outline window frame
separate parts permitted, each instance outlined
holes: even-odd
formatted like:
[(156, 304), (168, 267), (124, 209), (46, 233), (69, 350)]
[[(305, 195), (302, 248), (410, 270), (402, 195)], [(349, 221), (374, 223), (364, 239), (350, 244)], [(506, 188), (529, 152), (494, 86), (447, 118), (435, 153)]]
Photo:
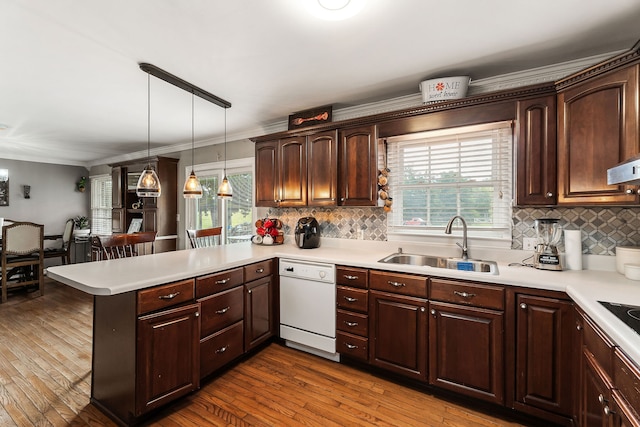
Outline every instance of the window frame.
[[(502, 170), (508, 173), (509, 187), (505, 195), (506, 201), (502, 203), (504, 227), (475, 228), (471, 222), (469, 226), (469, 238), (484, 241), (487, 246), (510, 248), (512, 236), (512, 213), (515, 178), (514, 173), (515, 164), (514, 153), (514, 143), (515, 139), (514, 124), (512, 119), (467, 126), (458, 126), (454, 128), (421, 132), (414, 134), (390, 137), (380, 141), (386, 153), (384, 144), (389, 151), (393, 148), (390, 144), (415, 141), (428, 138), (440, 138), (449, 136), (453, 139), (457, 133), (467, 134), (475, 128), (479, 131), (493, 127), (510, 128), (505, 155), (508, 155), (508, 170)], [(444, 226), (421, 226), (399, 225), (393, 223), (394, 215), (398, 215), (398, 204), (394, 200), (394, 205), (389, 215), (387, 223), (387, 241), (398, 241), (403, 240), (421, 242), (441, 243), (445, 240), (449, 240), (453, 237), (444, 234)], [(401, 186), (395, 182), (398, 172), (392, 169), (389, 176), (390, 197), (394, 197)], [(460, 187), (453, 183), (456, 188), (468, 188), (482, 184), (481, 182), (477, 184), (464, 185)], [(420, 188), (420, 184), (407, 184), (404, 188), (412, 187)], [(396, 194), (396, 200), (403, 197)], [(496, 186), (492, 184), (495, 189), (491, 194), (495, 194)], [(428, 183), (421, 186), (428, 187)], [(438, 188), (447, 186), (442, 184)]]
[[(252, 176), (251, 209), (252, 221), (257, 217), (257, 209), (255, 206), (255, 157), (248, 157), (239, 159), (227, 160), (226, 165), (226, 171), (228, 176), (234, 173), (250, 172)], [(185, 166), (185, 181), (193, 169), (200, 180), (201, 177), (218, 176), (219, 182), (222, 180), (225, 168), (225, 162), (222, 161)], [(187, 230), (194, 229), (197, 223), (196, 217), (198, 199), (185, 199), (185, 214), (186, 218), (183, 231), (185, 236)], [(227, 237), (226, 214), (221, 213), (227, 209), (226, 199), (221, 199), (220, 209), (216, 213), (218, 217), (218, 222), (223, 227), (221, 239), (222, 244), (226, 244)]]

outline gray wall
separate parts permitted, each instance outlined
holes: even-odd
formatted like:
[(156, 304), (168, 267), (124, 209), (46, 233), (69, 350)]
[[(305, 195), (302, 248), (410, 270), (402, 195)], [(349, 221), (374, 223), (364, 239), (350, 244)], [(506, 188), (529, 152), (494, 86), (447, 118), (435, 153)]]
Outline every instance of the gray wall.
[[(61, 234), (67, 219), (80, 215), (90, 216), (90, 191), (88, 179), (89, 173), (85, 167), (59, 165), (12, 160), (0, 159), (0, 169), (9, 169), (9, 206), (0, 206), (0, 217), (7, 218), (18, 221), (29, 221), (45, 225), (45, 234)], [(83, 176), (87, 177), (87, 190), (83, 193), (76, 190), (76, 182)], [(23, 185), (31, 185), (30, 199), (25, 199), (23, 195)]]

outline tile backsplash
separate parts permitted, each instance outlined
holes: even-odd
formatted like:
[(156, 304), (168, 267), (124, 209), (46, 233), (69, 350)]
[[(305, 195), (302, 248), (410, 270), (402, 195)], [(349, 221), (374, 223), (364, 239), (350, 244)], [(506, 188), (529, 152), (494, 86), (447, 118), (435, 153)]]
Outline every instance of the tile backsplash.
[(268, 211), (268, 217), (277, 217), (283, 222), (285, 234), (292, 234), (299, 218), (309, 216), (315, 217), (319, 223), (322, 231), (322, 236), (330, 238), (355, 239), (382, 241), (387, 240), (387, 219), (386, 214), (381, 207), (330, 208), (312, 207), (304, 207), (302, 208), (273, 208)]
[[(569, 208), (513, 208), (512, 249), (522, 249), (523, 237), (535, 237), (534, 220), (540, 218), (557, 218), (564, 229), (573, 230), (581, 230), (583, 253), (597, 255), (615, 255), (615, 246), (635, 246), (640, 245), (640, 208), (610, 207), (573, 207)], [(564, 249), (561, 243), (560, 250)]]
[[(615, 255), (615, 246), (633, 246), (640, 245), (640, 208), (610, 207), (573, 207), (569, 208), (513, 208), (512, 249), (523, 249), (523, 237), (535, 237), (534, 220), (540, 218), (558, 218), (564, 229), (582, 230), (582, 246), (584, 254), (603, 255)], [(298, 219), (305, 216), (314, 216), (320, 224), (323, 236), (333, 238), (387, 241), (387, 214), (379, 207), (335, 208), (331, 207), (323, 208), (304, 207), (302, 208), (273, 208), (268, 211), (268, 216), (278, 218), (283, 222), (285, 234), (292, 234)], [(562, 242), (559, 249), (564, 250)]]

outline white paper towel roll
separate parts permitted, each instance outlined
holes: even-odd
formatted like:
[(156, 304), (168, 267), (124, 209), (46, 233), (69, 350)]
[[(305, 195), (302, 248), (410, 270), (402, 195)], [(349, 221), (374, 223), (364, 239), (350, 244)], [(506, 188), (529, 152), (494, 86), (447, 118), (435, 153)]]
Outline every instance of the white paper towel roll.
[(565, 259), (566, 268), (570, 270), (582, 270), (582, 253), (581, 230), (564, 230)]

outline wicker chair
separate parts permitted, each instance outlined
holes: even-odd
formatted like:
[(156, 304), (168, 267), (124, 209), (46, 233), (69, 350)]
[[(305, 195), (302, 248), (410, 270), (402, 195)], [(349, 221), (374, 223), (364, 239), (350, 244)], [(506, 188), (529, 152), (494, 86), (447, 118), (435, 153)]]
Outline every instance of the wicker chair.
[(213, 228), (204, 229), (198, 230), (187, 230), (187, 234), (191, 245), (191, 248), (195, 249), (196, 248), (207, 247), (219, 245), (221, 237), (222, 227), (215, 227)]
[(44, 251), (43, 247), (44, 237), (44, 225), (29, 222), (13, 222), (2, 227), (2, 252), (0, 256), (1, 266), (0, 284), (2, 288), (2, 303), (6, 302), (9, 288), (22, 287), (36, 285), (40, 295), (44, 295)]

